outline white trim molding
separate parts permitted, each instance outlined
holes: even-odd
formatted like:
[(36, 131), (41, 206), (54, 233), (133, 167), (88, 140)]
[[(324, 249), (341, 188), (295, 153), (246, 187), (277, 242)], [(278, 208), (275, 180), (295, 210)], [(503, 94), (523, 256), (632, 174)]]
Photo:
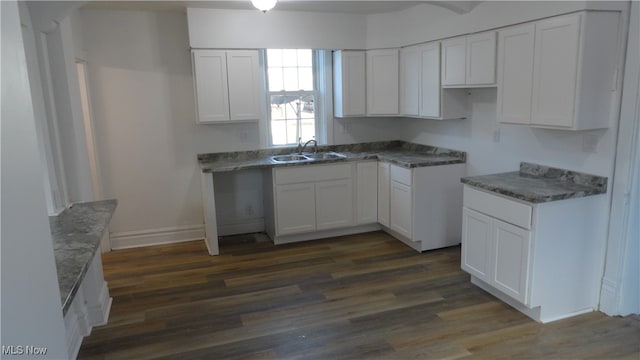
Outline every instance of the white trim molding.
[(163, 244), (176, 243), (198, 240), (203, 240), (205, 236), (203, 224), (180, 226), (124, 232), (110, 233), (111, 249), (122, 249)]
[(621, 105), (614, 175), (612, 183), (612, 201), (609, 222), (609, 230), (604, 273), (602, 280), (599, 309), (609, 315), (627, 315), (631, 313), (640, 313), (640, 276), (638, 270), (640, 259), (638, 247), (640, 241), (638, 232), (639, 214), (638, 205), (640, 194), (638, 187), (640, 172), (638, 164), (640, 157), (640, 145), (638, 141), (640, 134), (640, 15), (640, 3), (631, 2), (626, 61), (624, 68), (623, 92)]

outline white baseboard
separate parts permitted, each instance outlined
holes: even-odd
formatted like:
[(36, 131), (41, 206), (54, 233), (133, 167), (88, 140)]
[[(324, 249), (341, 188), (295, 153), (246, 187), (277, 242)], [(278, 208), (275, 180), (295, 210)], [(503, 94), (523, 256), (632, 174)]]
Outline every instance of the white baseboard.
[(617, 299), (617, 283), (607, 278), (603, 278), (600, 297), (599, 310), (610, 316), (619, 315), (619, 307)]
[(255, 219), (246, 220), (240, 223), (222, 224), (218, 222), (218, 236), (224, 236), (261, 232), (265, 232), (265, 225), (264, 218), (257, 218)]
[(205, 235), (203, 223), (196, 225), (192, 225), (153, 229), (138, 231), (111, 233), (110, 235), (111, 249), (122, 249), (146, 246), (184, 242), (198, 240), (203, 240)]

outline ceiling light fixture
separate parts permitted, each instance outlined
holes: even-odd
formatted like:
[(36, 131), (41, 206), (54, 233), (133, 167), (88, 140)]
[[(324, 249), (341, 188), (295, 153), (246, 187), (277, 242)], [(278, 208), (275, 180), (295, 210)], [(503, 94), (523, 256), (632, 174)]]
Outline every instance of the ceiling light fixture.
[(273, 8), (276, 4), (277, 0), (251, 0), (253, 6), (264, 13), (265, 13)]

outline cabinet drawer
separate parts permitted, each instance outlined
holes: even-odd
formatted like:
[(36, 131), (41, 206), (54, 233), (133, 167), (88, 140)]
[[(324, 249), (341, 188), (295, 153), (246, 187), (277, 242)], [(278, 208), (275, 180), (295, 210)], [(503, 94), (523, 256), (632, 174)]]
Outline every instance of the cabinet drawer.
[(274, 180), (277, 185), (297, 183), (344, 179), (352, 178), (352, 171), (353, 167), (351, 163), (347, 164), (315, 165), (296, 166), (283, 168), (278, 168), (274, 169)]
[(489, 215), (525, 229), (531, 229), (532, 210), (532, 206), (487, 193), (482, 191), (476, 190), (468, 186), (464, 186), (464, 206), (482, 213)]
[(391, 180), (394, 181), (410, 186), (412, 185), (412, 173), (411, 169), (404, 168), (394, 165), (390, 165), (391, 171)]

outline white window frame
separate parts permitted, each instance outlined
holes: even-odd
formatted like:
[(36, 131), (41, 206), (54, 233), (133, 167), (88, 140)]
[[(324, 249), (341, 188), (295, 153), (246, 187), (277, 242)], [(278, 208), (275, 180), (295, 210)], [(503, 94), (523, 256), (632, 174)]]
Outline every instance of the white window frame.
[[(331, 52), (326, 50), (312, 49), (314, 76), (314, 91), (281, 91), (273, 92), (269, 91), (268, 80), (268, 66), (267, 62), (266, 49), (262, 49), (260, 53), (263, 82), (263, 88), (265, 92), (263, 108), (265, 112), (264, 117), (263, 134), (264, 144), (268, 147), (290, 147), (296, 144), (274, 145), (272, 140), (271, 125), (271, 112), (270, 107), (272, 95), (301, 95), (310, 94), (314, 95), (315, 135), (315, 140), (320, 144), (332, 144), (333, 126), (332, 110), (332, 99)], [(305, 141), (310, 139), (301, 139)]]

